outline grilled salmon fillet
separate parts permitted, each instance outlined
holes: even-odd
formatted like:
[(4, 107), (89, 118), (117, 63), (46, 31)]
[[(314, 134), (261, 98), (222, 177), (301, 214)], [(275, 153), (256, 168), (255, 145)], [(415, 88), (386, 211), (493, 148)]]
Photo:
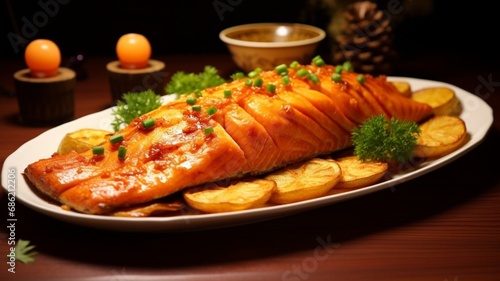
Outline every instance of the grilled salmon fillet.
[[(168, 103), (132, 121), (128, 126), (116, 133), (124, 136), (123, 141), (117, 144), (106, 141), (103, 145), (106, 151), (101, 155), (94, 155), (91, 150), (82, 153), (56, 154), (28, 165), (25, 170), (25, 175), (38, 190), (59, 202), (79, 212), (93, 214), (107, 214), (117, 209), (147, 202), (167, 196), (188, 187), (251, 175), (259, 175), (296, 162), (331, 153), (351, 146), (351, 130), (373, 116), (382, 114), (389, 117), (418, 122), (432, 115), (432, 108), (428, 105), (416, 102), (399, 94), (394, 86), (383, 76), (364, 75), (365, 82), (357, 82), (358, 73), (342, 71), (342, 82), (331, 81), (335, 66), (301, 65), (297, 68), (288, 70), (289, 83), (284, 83), (282, 76), (274, 71), (263, 71), (258, 75), (263, 81), (262, 85), (247, 85), (247, 77), (201, 91), (201, 96), (193, 94)], [(121, 144), (128, 149), (124, 158), (118, 157), (118, 148)], [(150, 128), (144, 128), (143, 121), (153, 119), (155, 124)], [(308, 75), (300, 76), (297, 71), (302, 68), (308, 70)], [(187, 97), (196, 97), (195, 105), (186, 101)], [(274, 85), (275, 89), (269, 88), (269, 84)], [(310, 79), (314, 75), (319, 79)]]

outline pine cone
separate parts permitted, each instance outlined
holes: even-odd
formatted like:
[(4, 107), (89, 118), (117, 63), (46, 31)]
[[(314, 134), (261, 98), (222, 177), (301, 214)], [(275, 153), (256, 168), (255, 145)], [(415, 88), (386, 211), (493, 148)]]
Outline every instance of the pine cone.
[(343, 22), (339, 33), (334, 39), (334, 44), (333, 59), (334, 63), (339, 64), (347, 60), (351, 62), (355, 71), (376, 75), (381, 74), (389, 74), (391, 70), (391, 64), (395, 54), (393, 46), (393, 30), (390, 24), (390, 18), (386, 17), (382, 11), (377, 9), (377, 4), (369, 1), (360, 1), (348, 5), (343, 15)]

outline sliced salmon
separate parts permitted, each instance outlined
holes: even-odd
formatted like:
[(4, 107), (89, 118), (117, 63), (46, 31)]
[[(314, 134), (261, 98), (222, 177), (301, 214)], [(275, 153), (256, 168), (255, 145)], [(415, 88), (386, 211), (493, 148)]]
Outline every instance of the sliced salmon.
[[(91, 151), (61, 155), (55, 154), (49, 158), (39, 160), (25, 167), (25, 175), (38, 190), (76, 211), (91, 214), (109, 214), (121, 208), (129, 207), (159, 199), (189, 187), (213, 182), (263, 174), (293, 163), (333, 152), (351, 146), (351, 130), (371, 117), (378, 114), (417, 122), (426, 118), (432, 114), (432, 108), (399, 95), (385, 77), (373, 77), (365, 74), (366, 82), (360, 83), (357, 79), (358, 73), (342, 72), (342, 82), (332, 82), (333, 66), (302, 65), (298, 68), (304, 68), (318, 77), (317, 81), (307, 76), (299, 76), (296, 69), (289, 69), (290, 83), (284, 84), (282, 76), (273, 71), (260, 72), (263, 84), (259, 86), (246, 84), (248, 77), (202, 91), (195, 104), (202, 107), (199, 112), (186, 102), (186, 97), (166, 104), (133, 120), (127, 127), (118, 132), (125, 136), (121, 144), (111, 144), (108, 140), (104, 145), (105, 151), (104, 155), (93, 155)], [(127, 146), (126, 158), (118, 158), (118, 145)], [(152, 118), (156, 124), (151, 128), (143, 128), (142, 121)], [(224, 90), (231, 90), (231, 96), (224, 96)], [(273, 84), (275, 91), (267, 89), (267, 84)]]

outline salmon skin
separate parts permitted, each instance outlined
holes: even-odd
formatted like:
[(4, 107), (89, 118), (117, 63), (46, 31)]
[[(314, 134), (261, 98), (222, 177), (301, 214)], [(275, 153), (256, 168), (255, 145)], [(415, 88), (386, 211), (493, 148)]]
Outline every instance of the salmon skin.
[[(113, 145), (109, 140), (104, 143), (105, 153), (95, 156), (91, 150), (81, 153), (74, 152), (64, 155), (55, 155), (28, 165), (25, 170), (26, 177), (39, 191), (78, 212), (105, 215), (118, 209), (152, 201), (172, 194), (185, 188), (212, 182), (249, 176), (257, 176), (296, 162), (331, 153), (351, 146), (351, 130), (371, 117), (382, 114), (390, 118), (419, 122), (432, 114), (432, 108), (428, 105), (416, 102), (401, 95), (385, 76), (363, 75), (366, 82), (357, 82), (358, 73), (342, 71), (342, 82), (334, 82), (331, 77), (335, 70), (334, 66), (301, 65), (293, 69), (288, 69), (289, 83), (284, 83), (282, 76), (274, 71), (264, 71), (259, 74), (263, 84), (247, 84), (248, 78), (240, 79), (185, 96), (137, 118), (117, 133), (123, 135), (124, 141)], [(127, 147), (125, 158), (118, 157), (118, 149), (119, 145)], [(149, 128), (144, 128), (143, 121), (153, 119), (155, 124)], [(299, 75), (302, 68), (307, 70), (308, 75)], [(195, 104), (187, 100), (188, 96), (196, 99)]]

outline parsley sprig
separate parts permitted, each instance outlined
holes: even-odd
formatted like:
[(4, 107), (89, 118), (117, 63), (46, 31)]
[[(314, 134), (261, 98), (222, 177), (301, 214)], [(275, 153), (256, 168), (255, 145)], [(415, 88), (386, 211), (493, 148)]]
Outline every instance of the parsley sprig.
[(418, 124), (414, 122), (399, 120), (392, 118), (388, 119), (382, 115), (372, 117), (364, 122), (361, 126), (355, 128), (352, 133), (352, 139), (354, 147), (354, 154), (358, 156), (362, 161), (375, 161), (398, 162), (404, 162), (410, 159), (413, 155), (414, 148), (416, 147), (418, 135), (420, 131)]
[(204, 67), (204, 71), (199, 73), (186, 73), (183, 71), (179, 71), (173, 74), (170, 81), (167, 84), (165, 89), (167, 94), (175, 94), (178, 96), (192, 93), (203, 90), (210, 87), (218, 86), (226, 82), (224, 78), (223, 78), (218, 74), (218, 70), (212, 66), (208, 65)]
[(128, 125), (133, 119), (153, 110), (157, 108), (161, 105), (161, 96), (155, 93), (153, 90), (150, 89), (142, 92), (132, 92), (126, 93), (122, 96), (122, 100), (118, 100), (116, 107), (112, 109), (112, 114), (114, 117), (114, 121), (112, 122), (112, 126), (115, 131), (120, 130), (124, 125)]

